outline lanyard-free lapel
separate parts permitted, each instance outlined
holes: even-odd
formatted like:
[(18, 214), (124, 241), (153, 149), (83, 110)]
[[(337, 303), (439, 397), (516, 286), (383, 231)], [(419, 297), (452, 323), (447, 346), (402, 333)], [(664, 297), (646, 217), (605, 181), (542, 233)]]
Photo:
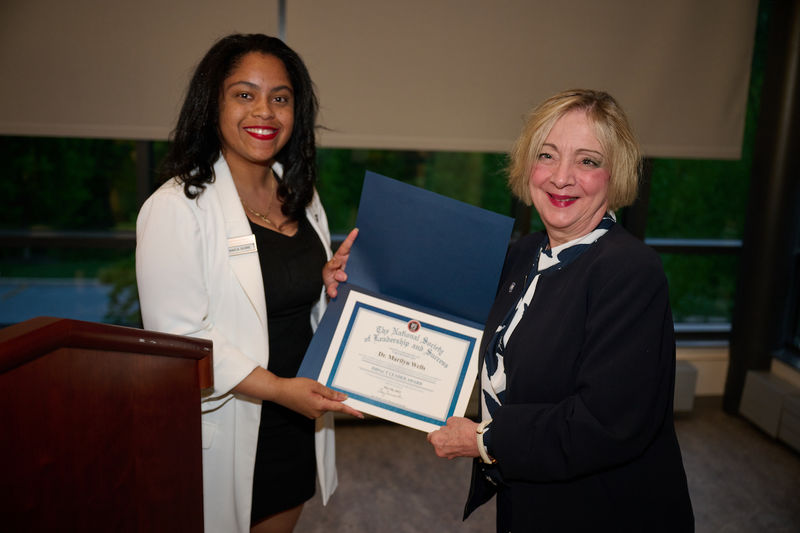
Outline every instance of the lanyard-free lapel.
[[(216, 188), (218, 192), (225, 220), (225, 230), (229, 245), (229, 259), (232, 269), (258, 315), (259, 319), (266, 332), (266, 306), (262, 275), (257, 251), (251, 228), (241, 203), (229, 169), (221, 154), (214, 166)], [(235, 248), (241, 252), (242, 248), (242, 242), (252, 242), (252, 251), (246, 249), (244, 253), (237, 253), (230, 251)]]

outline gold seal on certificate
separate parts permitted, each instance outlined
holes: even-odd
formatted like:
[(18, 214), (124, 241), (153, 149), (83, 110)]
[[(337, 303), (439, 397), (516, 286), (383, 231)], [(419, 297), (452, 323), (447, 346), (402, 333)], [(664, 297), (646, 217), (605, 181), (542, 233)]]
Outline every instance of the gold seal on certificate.
[(479, 329), (384, 300), (355, 290), (349, 292), (318, 378), (325, 385), (349, 394), (346, 403), (363, 412), (423, 431), (432, 431), (443, 425), (450, 416), (463, 416), (477, 373), (477, 354), (481, 333)]

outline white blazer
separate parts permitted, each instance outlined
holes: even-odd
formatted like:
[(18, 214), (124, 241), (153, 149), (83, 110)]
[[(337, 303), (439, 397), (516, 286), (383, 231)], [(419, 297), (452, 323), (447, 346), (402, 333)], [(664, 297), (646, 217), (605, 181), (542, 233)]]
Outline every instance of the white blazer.
[[(227, 164), (221, 154), (214, 166), (215, 180), (193, 201), (185, 196), (182, 185), (174, 178), (161, 186), (144, 204), (137, 219), (136, 271), (143, 325), (146, 329), (213, 340), (214, 388), (203, 393), (202, 406), (203, 477), (205, 533), (249, 532), (254, 465), (262, 402), (230, 391), (257, 366), (267, 368), (268, 356), (267, 310), (258, 252), (230, 255), (231, 238), (253, 235)], [(327, 502), (337, 485), (332, 413), (317, 420), (316, 445), (318, 477), (323, 503)], [(316, 192), (305, 214), (325, 247), (327, 258), (331, 257), (330, 236), (325, 213)], [(324, 286), (319, 301), (312, 310), (312, 328), (316, 329), (326, 304)]]

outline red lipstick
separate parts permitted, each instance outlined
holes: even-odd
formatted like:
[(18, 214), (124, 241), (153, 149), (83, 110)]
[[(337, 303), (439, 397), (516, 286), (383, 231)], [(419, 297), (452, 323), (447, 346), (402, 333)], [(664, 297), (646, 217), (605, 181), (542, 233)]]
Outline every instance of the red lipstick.
[(548, 196), (552, 205), (556, 207), (568, 207), (577, 201), (577, 197), (549, 194), (548, 192)]
[(280, 130), (276, 128), (262, 127), (245, 127), (244, 129), (248, 134), (256, 139), (261, 140), (271, 140), (275, 138), (278, 134)]

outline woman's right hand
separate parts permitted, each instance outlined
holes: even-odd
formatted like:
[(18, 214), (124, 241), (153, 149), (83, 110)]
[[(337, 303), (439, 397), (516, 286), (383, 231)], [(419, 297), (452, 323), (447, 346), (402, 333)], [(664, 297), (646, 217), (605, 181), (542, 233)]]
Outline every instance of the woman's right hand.
[(325, 386), (318, 382), (308, 378), (300, 377), (293, 378), (277, 378), (275, 396), (273, 401), (297, 412), (309, 418), (315, 419), (330, 411), (342, 412), (363, 419), (365, 415), (342, 402), (347, 399), (347, 395)]
[(348, 398), (345, 394), (331, 389), (312, 379), (300, 377), (290, 378), (282, 378), (267, 370), (262, 367), (257, 367), (234, 388), (234, 392), (263, 400), (270, 401), (284, 406), (312, 419), (317, 418), (329, 411), (343, 412), (359, 418), (365, 418), (362, 413), (343, 403)]
[(427, 439), (433, 446), (436, 454), (440, 457), (451, 459), (458, 457), (477, 457), (480, 455), (477, 443), (477, 432), (478, 424), (472, 420), (462, 417), (451, 417), (446, 421), (446, 425), (428, 434)]

